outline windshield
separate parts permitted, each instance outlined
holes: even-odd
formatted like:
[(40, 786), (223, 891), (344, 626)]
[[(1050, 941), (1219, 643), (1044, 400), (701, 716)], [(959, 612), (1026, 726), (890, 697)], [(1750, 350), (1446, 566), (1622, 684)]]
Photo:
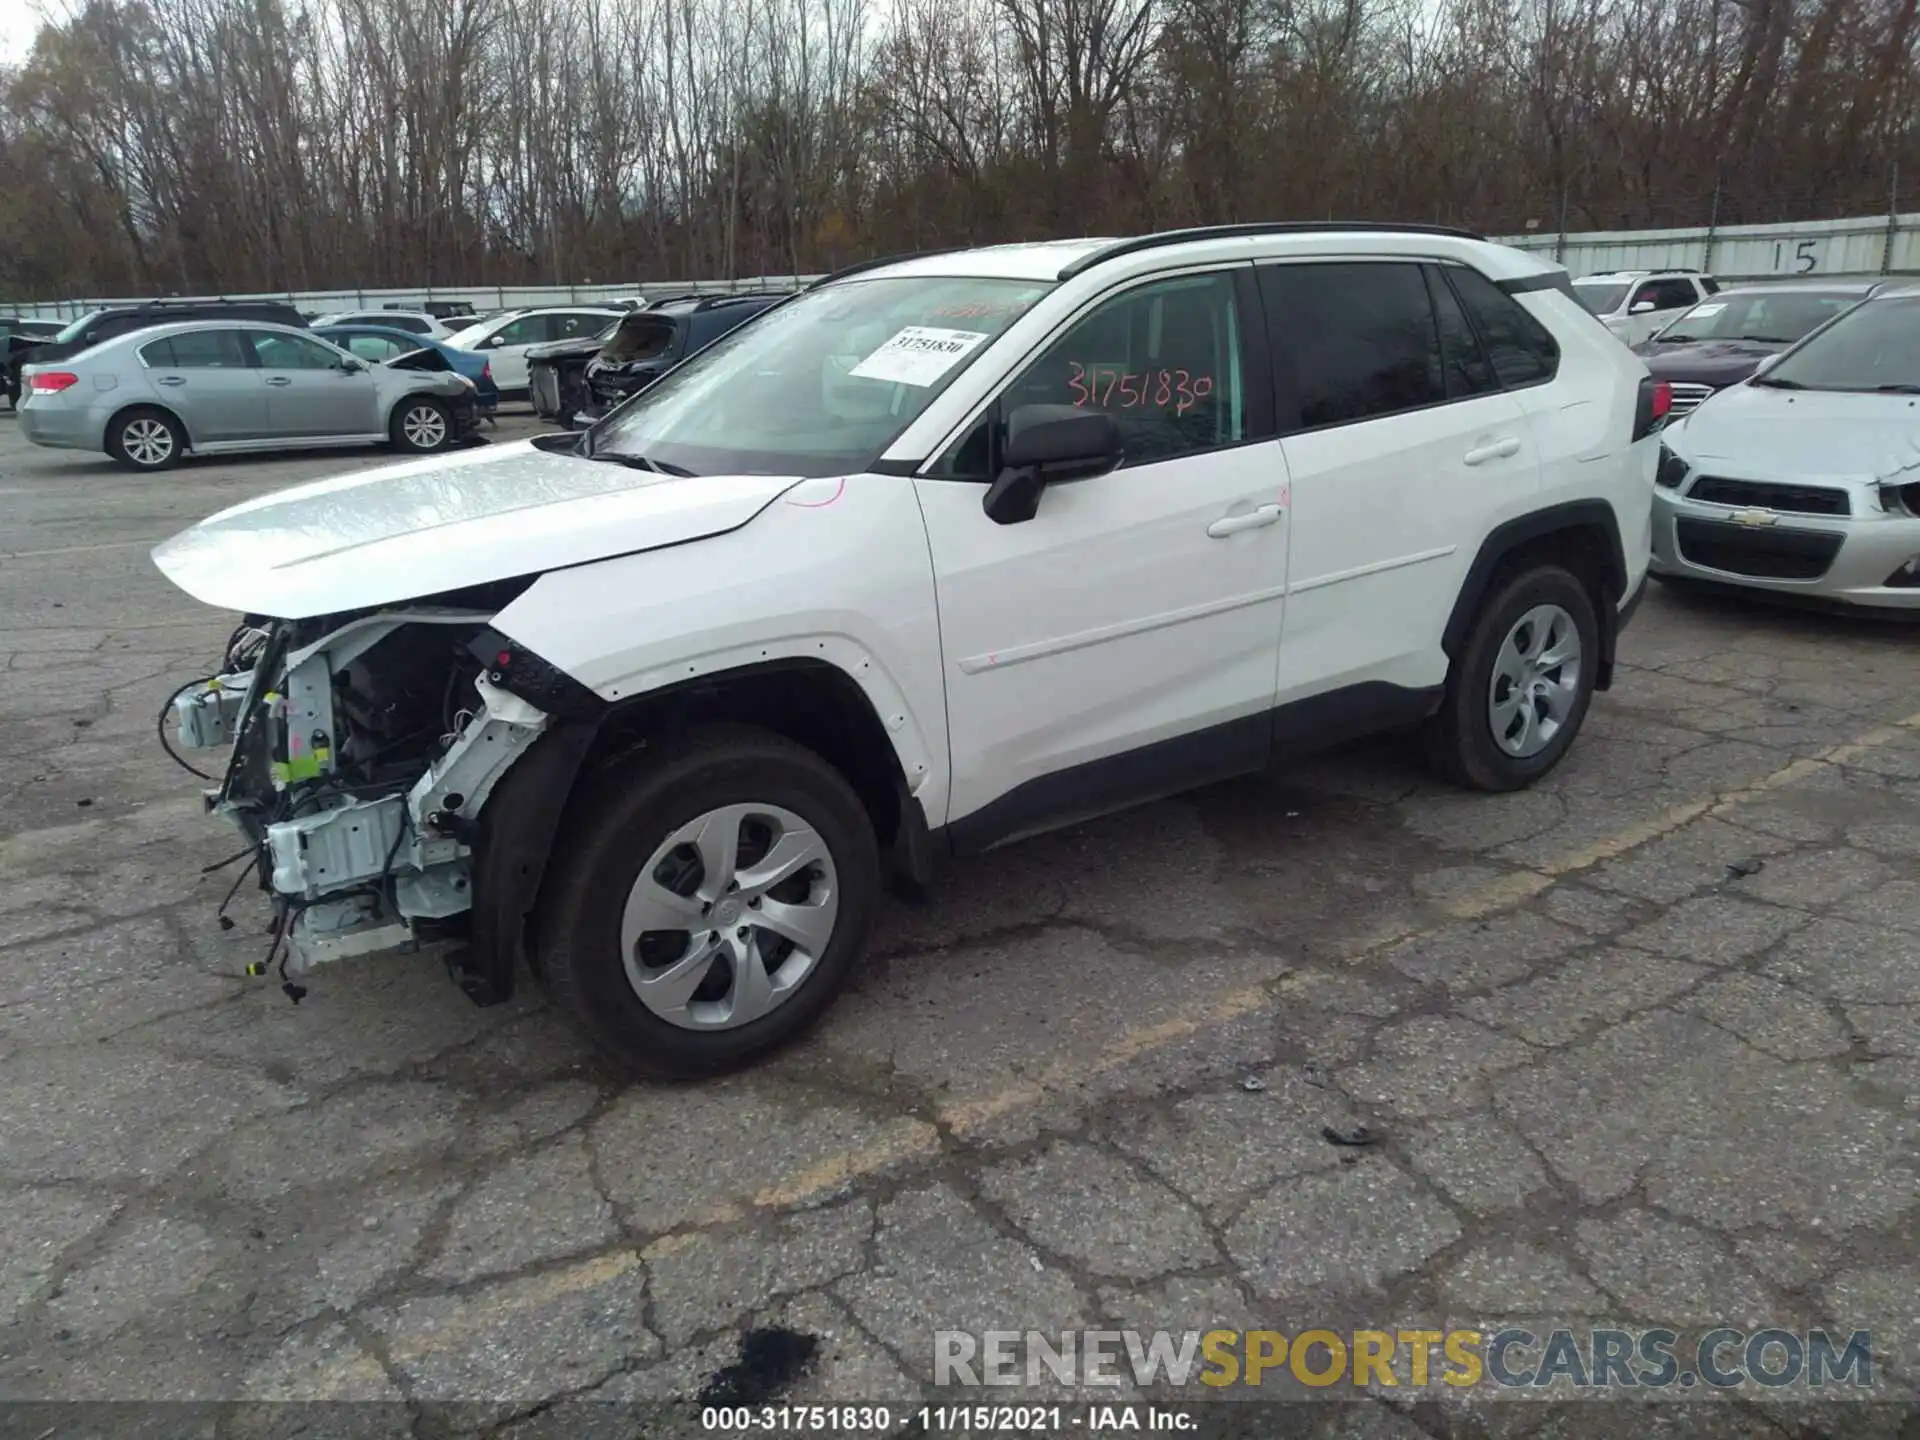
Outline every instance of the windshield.
[(1859, 302), (1860, 295), (1841, 292), (1781, 291), (1724, 294), (1698, 305), (1660, 332), (1656, 339), (1662, 344), (1709, 340), (1733, 340), (1785, 344), (1799, 340), (1820, 325)]
[(54, 342), (63, 344), (78, 340), (87, 327), (100, 315), (105, 312), (96, 310), (85, 314), (76, 319), (61, 330), (53, 337)]
[(1575, 282), (1574, 291), (1581, 303), (1594, 315), (1607, 315), (1616, 311), (1627, 293), (1628, 285), (1610, 283), (1594, 284)]
[(1755, 382), (1785, 388), (1859, 392), (1920, 390), (1920, 295), (1861, 304), (1790, 352)]
[(807, 292), (753, 320), (677, 367), (610, 418), (593, 440), (594, 453), (635, 456), (685, 472), (815, 476), (845, 474), (865, 468), (1001, 333), (1052, 287), (1052, 282), (914, 276), (851, 281)]

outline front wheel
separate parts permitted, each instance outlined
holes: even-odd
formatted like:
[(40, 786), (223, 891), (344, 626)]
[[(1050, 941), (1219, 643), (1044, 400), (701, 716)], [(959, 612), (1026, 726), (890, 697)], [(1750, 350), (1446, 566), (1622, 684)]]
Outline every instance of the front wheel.
[(1430, 723), (1430, 756), (1446, 778), (1471, 788), (1499, 792), (1524, 788), (1552, 770), (1565, 754), (1581, 726), (1591, 700), (1599, 659), (1599, 628), (1590, 592), (1575, 575), (1558, 566), (1543, 564), (1527, 568), (1504, 582), (1482, 605), (1449, 681), (1443, 704)]
[(396, 407), (391, 424), (392, 439), (398, 448), (414, 453), (432, 453), (445, 449), (451, 440), (453, 427), (449, 410), (436, 400), (425, 397), (410, 397)]
[(822, 1014), (843, 985), (865, 944), (880, 892), (880, 853), (869, 818), (847, 781), (818, 755), (777, 735), (744, 726), (726, 726), (671, 739), (595, 782), (594, 801), (555, 860), (538, 924), (538, 971), (550, 998), (599, 1048), (638, 1074), (680, 1078), (710, 1076), (740, 1067), (796, 1036)]

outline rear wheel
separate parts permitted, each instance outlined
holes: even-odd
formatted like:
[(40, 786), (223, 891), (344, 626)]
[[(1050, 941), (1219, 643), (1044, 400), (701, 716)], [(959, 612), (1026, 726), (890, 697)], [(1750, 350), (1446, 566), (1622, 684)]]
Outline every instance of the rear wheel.
[(1482, 605), (1451, 677), (1443, 704), (1430, 723), (1429, 753), (1437, 769), (1457, 783), (1486, 791), (1509, 791), (1525, 787), (1555, 768), (1576, 736), (1591, 702), (1599, 655), (1599, 629), (1591, 594), (1577, 577), (1559, 566), (1540, 563), (1511, 576)]
[(556, 860), (538, 926), (539, 975), (552, 1000), (603, 1051), (640, 1074), (683, 1078), (713, 1075), (742, 1066), (800, 1033), (826, 1010), (862, 952), (881, 889), (878, 847), (869, 818), (846, 780), (818, 755), (769, 732), (727, 725), (665, 742), (639, 760), (596, 781), (592, 806)]
[(105, 437), (108, 454), (122, 466), (139, 471), (157, 471), (166, 469), (178, 463), (185, 449), (186, 437), (178, 422), (166, 412), (150, 407), (139, 407), (118, 413), (108, 424)]
[(398, 448), (414, 453), (432, 453), (445, 449), (452, 439), (453, 427), (450, 411), (438, 401), (429, 397), (408, 397), (395, 409), (390, 429), (393, 441)]

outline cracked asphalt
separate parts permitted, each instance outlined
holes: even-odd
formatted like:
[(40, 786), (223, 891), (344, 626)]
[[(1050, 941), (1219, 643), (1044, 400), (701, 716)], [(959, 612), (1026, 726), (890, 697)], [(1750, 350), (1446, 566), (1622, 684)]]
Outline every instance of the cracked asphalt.
[[(385, 1401), (352, 1428), (419, 1429), (440, 1401), (468, 1406), (442, 1428), (574, 1434), (598, 1402), (692, 1398), (739, 1357), (743, 1332), (782, 1326), (817, 1345), (778, 1400), (916, 1403), (931, 1393), (934, 1330), (1592, 1325), (1872, 1330), (1878, 1404), (1760, 1402), (1750, 1390), (1689, 1404), (1550, 1407), (1394, 1395), (1320, 1412), (1318, 1435), (1898, 1435), (1920, 1373), (1920, 1148), (1920, 631), (1654, 591), (1623, 642), (1621, 673), (1563, 767), (1535, 790), (1502, 798), (1459, 794), (1424, 778), (1390, 740), (1073, 829), (951, 868), (931, 904), (887, 911), (869, 965), (813, 1037), (749, 1074), (702, 1086), (635, 1085), (601, 1067), (532, 993), (489, 1011), (468, 1004), (430, 953), (352, 962), (316, 974), (301, 1005), (242, 969), (265, 952), (264, 907), (249, 889), (227, 934), (213, 924), (235, 840), (154, 744), (155, 711), (174, 685), (201, 672), (234, 621), (173, 591), (147, 562), (148, 544), (238, 498), (382, 457), (378, 452), (194, 465), (152, 478), (29, 447), (0, 420), (0, 1399)], [(1322, 1133), (1359, 1125), (1376, 1143), (1336, 1147)]]

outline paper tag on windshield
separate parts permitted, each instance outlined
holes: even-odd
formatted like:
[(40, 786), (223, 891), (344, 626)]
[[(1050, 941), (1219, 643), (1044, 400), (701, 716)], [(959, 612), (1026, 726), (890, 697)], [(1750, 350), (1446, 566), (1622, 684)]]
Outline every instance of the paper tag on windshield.
[(850, 376), (924, 387), (932, 385), (969, 352), (990, 338), (987, 333), (932, 327), (910, 326), (902, 329), (848, 372)]
[(1705, 318), (1721, 312), (1726, 308), (1725, 302), (1699, 304), (1690, 313), (1690, 318)]

